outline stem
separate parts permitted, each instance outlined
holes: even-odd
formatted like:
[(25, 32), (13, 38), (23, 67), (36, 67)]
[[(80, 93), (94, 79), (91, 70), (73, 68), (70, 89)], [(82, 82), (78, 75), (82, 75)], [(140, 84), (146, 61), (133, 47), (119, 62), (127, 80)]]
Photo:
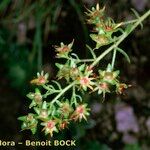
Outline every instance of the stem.
[(55, 91), (53, 92), (48, 92), (43, 95), (43, 98), (47, 98), (47, 96), (57, 93), (61, 92), (59, 91)]
[(71, 105), (72, 104), (73, 104), (74, 102), (75, 106), (77, 106), (76, 93), (75, 85), (73, 85), (72, 90)]
[(86, 46), (90, 51), (93, 57), (93, 59), (96, 59), (96, 55), (93, 50), (90, 46), (86, 45)]
[(73, 60), (77, 62), (77, 63), (84, 62), (92, 62), (96, 59), (76, 59), (68, 57), (64, 57), (69, 60)]
[(123, 25), (129, 24), (137, 22), (138, 19), (133, 19), (135, 20), (125, 21), (127, 22), (122, 22), (122, 26)]
[(114, 49), (113, 53), (112, 64), (111, 62), (112, 69), (113, 71), (114, 67), (116, 57), (116, 53), (117, 51), (118, 50)]
[(59, 98), (67, 91), (73, 86), (75, 85), (75, 82), (73, 82), (70, 84), (61, 91), (51, 102), (51, 104), (54, 104), (58, 99)]
[(77, 60), (77, 62), (92, 62), (96, 59), (80, 59), (82, 60)]
[(150, 15), (150, 10), (148, 11), (144, 14), (144, 15), (140, 17), (136, 23), (134, 23), (130, 30), (129, 32), (128, 30), (128, 33), (125, 32), (120, 39), (121, 40), (117, 40), (119, 41), (117, 42), (110, 47), (105, 51), (98, 57), (97, 58), (91, 65), (93, 67), (98, 64), (101, 59), (116, 47), (118, 47), (118, 46), (131, 32), (145, 19)]

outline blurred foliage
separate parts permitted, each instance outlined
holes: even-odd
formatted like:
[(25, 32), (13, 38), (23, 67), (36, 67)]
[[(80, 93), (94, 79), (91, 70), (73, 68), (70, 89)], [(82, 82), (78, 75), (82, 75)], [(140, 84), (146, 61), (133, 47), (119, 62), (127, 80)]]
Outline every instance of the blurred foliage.
[(125, 150), (141, 150), (141, 149), (138, 144), (134, 143), (136, 144), (129, 144), (131, 145), (127, 144), (124, 149)]
[[(68, 0), (64, 1), (60, 0), (40, 0), (36, 1), (30, 0), (23, 0), (19, 1), (15, 0), (2, 0), (0, 3), (0, 48), (2, 69), (0, 67), (1, 85), (0, 90), (1, 94), (0, 105), (1, 130), (0, 136), (4, 135), (12, 140), (12, 136), (17, 141), (26, 140), (26, 138), (33, 139), (43, 139), (42, 135), (31, 136), (27, 136), (26, 133), (19, 133), (18, 121), (13, 121), (19, 116), (20, 108), (23, 113), (27, 112), (27, 108), (22, 108), (24, 101), (23, 97), (20, 98), (20, 92), (25, 95), (29, 81), (35, 74), (41, 68), (50, 73), (54, 76), (54, 72), (52, 68), (54, 56), (52, 45), (58, 44), (61, 41), (70, 41), (74, 38), (76, 39), (77, 51), (84, 57), (88, 54), (85, 47), (85, 42), (92, 44), (89, 40), (87, 27), (84, 22), (84, 5), (88, 8), (97, 3), (97, 0)], [(88, 126), (84, 125), (71, 125), (71, 132), (69, 129), (65, 131), (57, 137), (61, 139), (70, 138), (77, 138), (79, 149), (98, 150), (110, 148), (116, 150), (122, 149), (129, 150), (148, 150), (150, 146), (149, 140), (150, 136), (150, 117), (150, 93), (149, 95), (150, 82), (149, 77), (150, 73), (149, 69), (150, 57), (149, 47), (150, 37), (149, 23), (148, 19), (144, 24), (144, 30), (138, 30), (123, 43), (122, 46), (128, 53), (131, 57), (131, 64), (127, 65), (123, 58), (119, 59), (118, 67), (121, 67), (124, 72), (125, 76), (122, 77), (124, 81), (131, 80), (133, 87), (127, 91), (125, 96), (119, 97), (107, 97), (108, 101), (102, 104), (100, 102), (100, 98), (93, 95), (92, 96), (86, 95), (85, 99), (91, 101), (92, 114), (92, 118), (89, 122)], [(130, 140), (123, 142), (123, 133), (118, 132), (116, 128), (115, 111), (116, 103), (119, 103), (124, 100), (125, 105), (132, 107), (133, 111), (133, 115), (137, 118), (137, 123), (139, 127), (139, 131), (134, 134), (133, 144), (128, 144)], [(150, 3), (146, 0), (142, 1), (138, 0), (104, 1), (104, 0), (99, 3), (105, 4), (110, 15), (117, 21), (132, 19), (130, 8), (134, 8), (142, 14), (150, 7)], [(11, 85), (19, 90), (17, 91), (9, 87)], [(27, 149), (24, 147), (19, 147), (19, 149)]]

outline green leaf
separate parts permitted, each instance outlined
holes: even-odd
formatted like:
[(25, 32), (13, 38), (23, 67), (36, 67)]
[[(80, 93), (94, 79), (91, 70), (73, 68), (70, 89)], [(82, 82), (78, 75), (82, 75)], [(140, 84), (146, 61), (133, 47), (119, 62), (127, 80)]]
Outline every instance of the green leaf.
[[(133, 13), (134, 13), (138, 20), (139, 18), (140, 20), (140, 16), (136, 10), (132, 8), (133, 9), (131, 9)], [(141, 29), (143, 29), (143, 25), (142, 22), (140, 23)]]
[(70, 54), (73, 56), (76, 56), (74, 57), (78, 60), (80, 60), (77, 54), (73, 53)]
[(128, 55), (125, 51), (120, 48), (117, 47), (116, 50), (120, 52), (120, 53), (124, 55), (128, 62), (130, 63), (130, 59)]
[(56, 84), (59, 90), (62, 90), (61, 86), (58, 82), (53, 80), (52, 82)]
[(90, 50), (91, 54), (92, 55), (94, 59), (96, 59), (96, 55), (93, 50), (89, 45), (86, 45), (86, 47)]
[[(124, 35), (125, 33), (128, 34), (130, 33), (133, 26), (134, 25), (129, 24), (126, 28), (125, 31)], [(122, 36), (122, 35), (121, 34), (121, 36)]]

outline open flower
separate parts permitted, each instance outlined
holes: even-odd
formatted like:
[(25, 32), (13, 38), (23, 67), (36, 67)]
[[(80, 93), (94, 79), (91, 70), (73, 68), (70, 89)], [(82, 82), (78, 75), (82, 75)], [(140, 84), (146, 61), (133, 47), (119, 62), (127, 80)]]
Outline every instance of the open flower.
[(44, 72), (43, 70), (40, 74), (38, 71), (37, 76), (37, 78), (30, 81), (31, 84), (42, 85), (46, 84), (47, 82), (48, 84), (48, 79), (49, 75), (47, 72), (44, 76)]
[(95, 78), (91, 78), (87, 76), (85, 76), (81, 77), (83, 76), (79, 77), (79, 83), (81, 87), (82, 87), (84, 91), (87, 91), (87, 87), (91, 89), (92, 91), (93, 89), (92, 85), (94, 85), (94, 82), (91, 81)]
[(49, 134), (50, 134), (51, 138), (53, 136), (53, 132), (58, 132), (58, 129), (56, 128), (56, 124), (55, 120), (50, 120), (46, 122), (43, 122), (40, 124), (44, 126), (43, 130), (43, 132), (44, 130), (46, 135)]
[(60, 46), (55, 46), (55, 49), (57, 53), (57, 57), (60, 58), (61, 57), (65, 57), (69, 55), (67, 54), (73, 50), (71, 49), (73, 45), (74, 41), (74, 39), (70, 44), (66, 45), (62, 42), (61, 42)]
[(109, 84), (106, 82), (100, 82), (93, 91), (98, 91), (98, 94), (103, 94), (103, 98), (105, 99), (105, 93), (109, 93), (110, 92), (109, 88)]
[(87, 112), (91, 109), (87, 108), (87, 104), (80, 104), (82, 105), (78, 105), (76, 108), (76, 109), (71, 116), (71, 120), (72, 119), (76, 121), (78, 120), (81, 121), (83, 119), (87, 120), (86, 116), (90, 115), (89, 114), (89, 112)]

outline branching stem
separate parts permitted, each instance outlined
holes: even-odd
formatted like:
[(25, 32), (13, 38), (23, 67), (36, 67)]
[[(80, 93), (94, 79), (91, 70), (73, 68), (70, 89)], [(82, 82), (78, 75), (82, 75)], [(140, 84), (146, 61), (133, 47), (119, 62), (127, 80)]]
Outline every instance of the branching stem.
[(75, 85), (75, 82), (73, 82), (70, 84), (61, 91), (51, 102), (51, 104), (54, 104), (62, 95), (72, 87)]
[(127, 32), (129, 33), (125, 32), (124, 33), (120, 39), (117, 41), (119, 42), (117, 42), (110, 47), (105, 51), (98, 57), (97, 58), (91, 65), (93, 67), (98, 64), (101, 59), (103, 58), (116, 47), (118, 47), (118, 46), (131, 32), (140, 24), (141, 24), (142, 21), (147, 18), (150, 14), (150, 10), (148, 11), (142, 16), (138, 19), (136, 23), (134, 23), (130, 30), (130, 31)]

